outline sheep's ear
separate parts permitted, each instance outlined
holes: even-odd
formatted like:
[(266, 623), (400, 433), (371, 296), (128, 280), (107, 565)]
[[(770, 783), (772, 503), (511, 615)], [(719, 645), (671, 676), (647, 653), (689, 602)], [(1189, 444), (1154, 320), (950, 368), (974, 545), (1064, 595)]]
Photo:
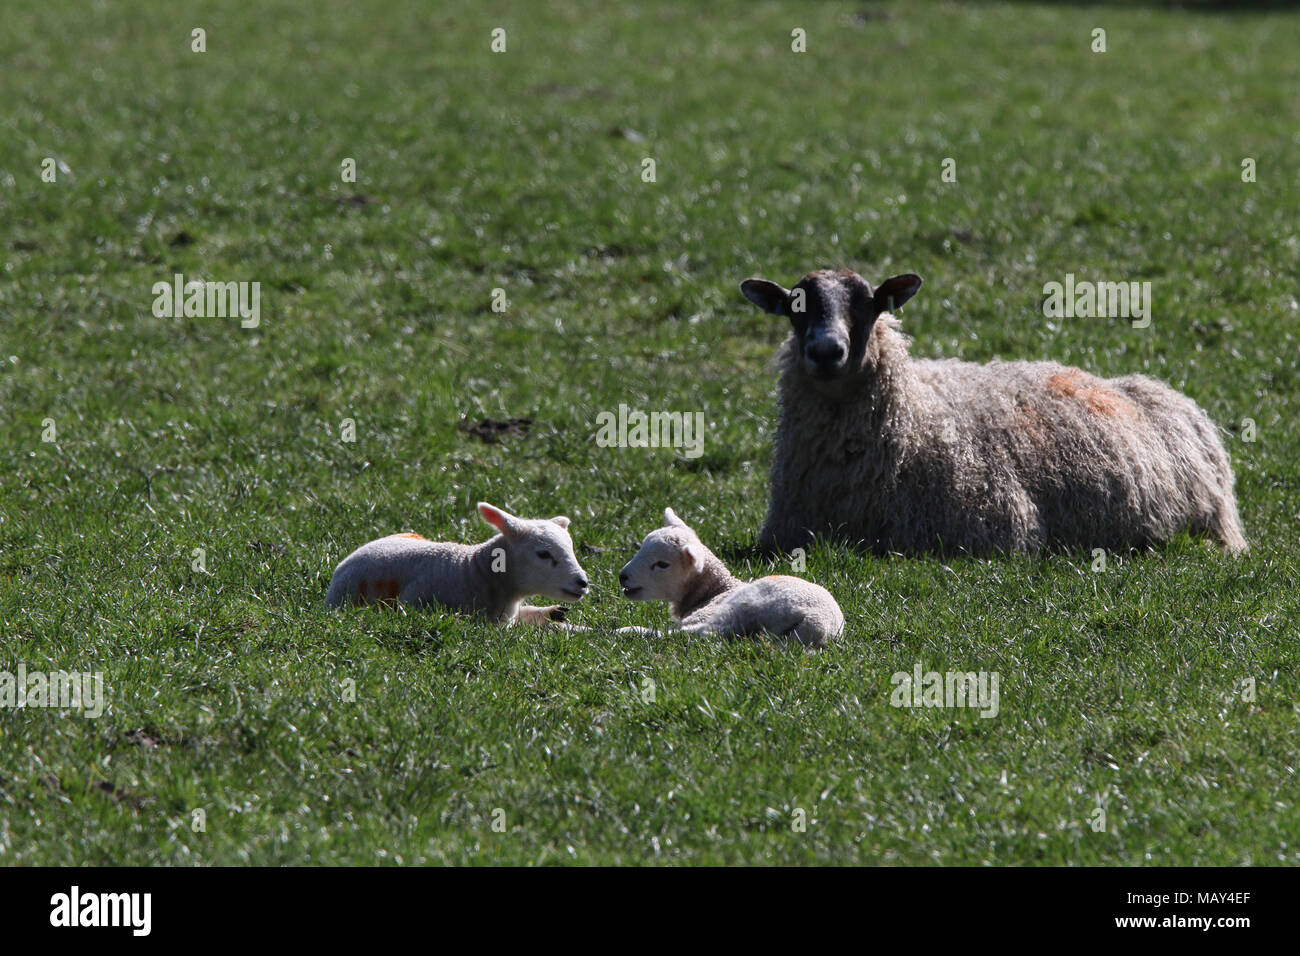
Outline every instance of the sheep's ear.
[(790, 294), (789, 290), (774, 282), (759, 278), (751, 278), (743, 281), (740, 287), (743, 294), (753, 303), (768, 313), (784, 316), (788, 314), (787, 310)]
[(477, 506), (480, 517), (499, 532), (509, 537), (513, 537), (518, 532), (518, 523), (517, 519), (503, 510), (485, 502), (479, 502)]
[(704, 557), (702, 547), (692, 542), (682, 546), (681, 552), (684, 563), (691, 567), (695, 573), (699, 573), (703, 571), (704, 567)]
[(562, 528), (566, 529), (570, 526), (571, 520), (566, 516), (560, 515), (551, 518), (550, 520)]
[(687, 527), (686, 523), (677, 516), (671, 507), (667, 507), (664, 513), (664, 523), (665, 527), (678, 527), (683, 528)]
[(921, 278), (914, 274), (902, 274), (885, 280), (874, 292), (874, 302), (879, 312), (894, 312), (916, 294), (922, 284)]

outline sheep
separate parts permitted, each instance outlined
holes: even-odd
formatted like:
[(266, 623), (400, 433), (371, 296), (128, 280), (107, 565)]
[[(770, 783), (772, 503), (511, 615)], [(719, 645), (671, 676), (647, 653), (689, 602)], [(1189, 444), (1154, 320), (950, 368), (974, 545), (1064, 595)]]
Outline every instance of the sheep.
[[(766, 633), (783, 637), (794, 637), (807, 647), (820, 648), (843, 633), (844, 617), (833, 596), (817, 584), (795, 577), (774, 574), (749, 583), (737, 580), (670, 507), (664, 511), (664, 527), (651, 532), (618, 576), (624, 596), (634, 601), (669, 601), (671, 616), (689, 633), (714, 635), (726, 638)], [(638, 628), (622, 628), (619, 633), (658, 633)]]
[(994, 552), (1148, 547), (1167, 541), (1181, 530), (1210, 534), (1227, 554), (1246, 552), (1228, 458), (1211, 420), (1193, 401), (1163, 383), (1139, 374), (1105, 380), (1055, 362), (923, 360), (909, 358), (909, 342), (893, 312), (916, 294), (923, 281), (914, 274), (893, 275), (876, 289), (851, 270), (809, 272), (791, 289), (754, 277), (741, 284), (743, 295), (769, 313), (789, 317), (793, 327), (779, 353), (779, 412), (768, 511), (759, 539), (762, 550), (790, 552), (819, 535), (879, 552), (964, 552), (983, 556)]
[(541, 624), (564, 619), (565, 606), (521, 606), (523, 598), (538, 593), (572, 604), (588, 593), (588, 577), (576, 559), (569, 531), (570, 519), (564, 515), (542, 520), (518, 518), (484, 501), (476, 505), (480, 516), (500, 533), (477, 546), (429, 541), (416, 534), (394, 534), (364, 544), (343, 560), (335, 569), (326, 598), (326, 606), (399, 602), (415, 606), (441, 606), (452, 610), (476, 612), (499, 624)]

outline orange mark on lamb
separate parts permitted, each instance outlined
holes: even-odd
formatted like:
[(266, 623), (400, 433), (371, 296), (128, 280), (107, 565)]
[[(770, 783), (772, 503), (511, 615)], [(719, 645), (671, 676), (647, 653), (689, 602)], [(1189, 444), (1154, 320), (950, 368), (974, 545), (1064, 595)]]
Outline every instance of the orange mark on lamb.
[(416, 540), (427, 540), (422, 536), (415, 533), (404, 533), (397, 535), (399, 537), (408, 538)]
[(356, 603), (364, 605), (373, 603), (396, 602), (401, 590), (401, 582), (397, 579), (363, 579), (358, 582), (358, 595)]
[(1090, 412), (1097, 415), (1113, 417), (1134, 417), (1135, 411), (1132, 402), (1104, 386), (1103, 382), (1077, 370), (1071, 370), (1048, 377), (1046, 382), (1048, 390), (1054, 394), (1066, 398), (1074, 398), (1084, 403)]

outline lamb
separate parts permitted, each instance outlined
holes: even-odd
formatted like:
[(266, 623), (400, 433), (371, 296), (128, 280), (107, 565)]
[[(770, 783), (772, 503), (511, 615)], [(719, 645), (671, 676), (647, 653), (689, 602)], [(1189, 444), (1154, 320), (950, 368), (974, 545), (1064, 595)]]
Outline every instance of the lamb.
[(520, 519), (486, 502), (476, 505), (480, 516), (500, 533), (477, 546), (429, 541), (416, 534), (395, 534), (364, 544), (343, 560), (334, 571), (325, 604), (333, 609), (345, 604), (400, 603), (416, 606), (441, 606), (453, 610), (475, 612), (501, 624), (539, 624), (564, 618), (565, 606), (521, 606), (523, 598), (540, 593), (568, 603), (578, 602), (588, 592), (588, 577), (576, 559), (569, 531), (570, 518), (563, 516), (540, 520)]
[[(764, 633), (785, 637), (793, 636), (806, 646), (819, 649), (842, 634), (845, 619), (834, 597), (825, 589), (809, 581), (785, 575), (771, 575), (747, 584), (733, 577), (720, 559), (701, 543), (696, 533), (669, 508), (664, 511), (665, 526), (648, 534), (634, 558), (620, 572), (619, 579), (625, 598), (644, 601), (669, 601), (671, 615), (687, 632), (728, 638)], [(624, 628), (619, 633), (644, 633), (644, 629)]]
[(1248, 550), (1237, 512), (1230, 463), (1212, 421), (1193, 401), (1163, 383), (1139, 374), (1105, 380), (1055, 362), (923, 360), (909, 358), (909, 342), (893, 312), (917, 293), (922, 280), (914, 274), (895, 275), (876, 288), (850, 270), (819, 270), (804, 276), (792, 290), (756, 277), (740, 285), (745, 297), (767, 312), (789, 318), (793, 327), (779, 354), (779, 414), (767, 517), (759, 537), (764, 551), (790, 551), (819, 535), (882, 552), (1034, 552), (1044, 549), (1121, 549), (1162, 544), (1181, 530), (1209, 534), (1230, 555)]

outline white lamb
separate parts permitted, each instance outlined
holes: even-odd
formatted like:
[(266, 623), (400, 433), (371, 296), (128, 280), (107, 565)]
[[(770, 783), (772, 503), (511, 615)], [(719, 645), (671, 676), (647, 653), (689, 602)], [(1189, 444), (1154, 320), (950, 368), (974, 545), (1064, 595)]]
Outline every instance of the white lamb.
[(417, 534), (393, 534), (365, 544), (344, 559), (336, 568), (325, 600), (333, 609), (347, 603), (400, 602), (415, 606), (440, 606), (453, 610), (478, 612), (495, 622), (537, 624), (564, 619), (564, 606), (521, 606), (524, 598), (538, 593), (570, 603), (579, 601), (588, 591), (587, 575), (575, 557), (567, 516), (544, 519), (520, 519), (482, 501), (477, 506), (480, 515), (500, 533), (479, 545), (427, 541)]
[[(734, 578), (719, 558), (701, 543), (695, 532), (668, 507), (664, 514), (665, 526), (648, 534), (638, 552), (619, 574), (624, 596), (632, 600), (668, 601), (672, 617), (689, 633), (734, 637), (764, 633), (795, 638), (808, 647), (820, 648), (843, 633), (844, 617), (834, 597), (825, 589), (809, 581), (785, 575), (770, 575), (749, 583)], [(625, 628), (621, 632), (645, 633), (645, 629)]]

